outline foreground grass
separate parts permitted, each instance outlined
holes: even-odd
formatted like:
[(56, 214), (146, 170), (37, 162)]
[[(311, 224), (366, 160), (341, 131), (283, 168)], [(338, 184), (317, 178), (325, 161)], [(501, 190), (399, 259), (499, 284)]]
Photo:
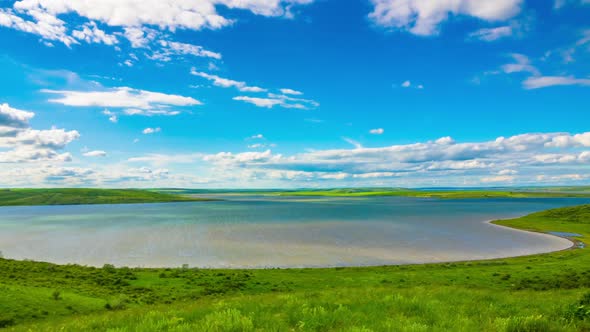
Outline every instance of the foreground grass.
[(0, 189), (0, 206), (48, 205), (67, 205), (90, 204), (118, 204), (141, 203), (176, 202), (203, 200), (198, 198), (194, 198), (173, 194), (155, 192), (142, 190), (124, 189), (88, 189), (68, 188), (66, 189)]
[[(60, 266), (46, 263), (0, 260), (0, 325), (15, 331), (280, 331), (288, 330), (307, 331), (590, 331), (590, 297), (585, 297), (590, 288), (590, 250), (583, 248), (541, 255), (484, 261), (440, 264), (354, 268), (241, 270), (161, 269), (96, 268), (76, 266)], [(582, 241), (590, 235), (590, 205), (577, 207), (551, 210), (516, 219), (495, 222), (502, 225), (537, 231), (578, 232)]]

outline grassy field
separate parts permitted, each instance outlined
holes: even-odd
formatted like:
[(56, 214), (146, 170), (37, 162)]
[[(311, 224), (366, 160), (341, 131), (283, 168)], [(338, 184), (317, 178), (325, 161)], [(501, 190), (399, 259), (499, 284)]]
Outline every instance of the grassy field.
[(0, 189), (0, 206), (46, 205), (67, 205), (90, 204), (118, 204), (141, 203), (176, 202), (204, 200), (202, 199), (189, 197), (173, 194), (131, 189), (75, 189), (69, 188), (67, 189)]
[(201, 195), (219, 194), (226, 195), (255, 195), (278, 196), (309, 196), (340, 197), (360, 197), (383, 196), (415, 197), (449, 199), (470, 199), (493, 198), (545, 198), (590, 197), (590, 187), (524, 187), (522, 188), (493, 188), (481, 189), (477, 188), (471, 189), (418, 189), (396, 188), (351, 188), (317, 189), (279, 190), (278, 189), (260, 190), (214, 190), (192, 189), (152, 189), (158, 192), (175, 194), (192, 195), (196, 196)]
[(421, 190), (413, 189), (395, 188), (393, 189), (343, 189), (321, 190), (307, 190), (287, 191), (270, 193), (271, 195), (290, 196), (316, 196), (339, 197), (359, 197), (382, 196), (416, 197), (427, 198), (454, 199), (502, 198), (524, 198), (579, 197), (590, 197), (590, 192), (584, 190), (580, 191), (566, 190), (543, 190), (539, 189), (521, 190), (511, 190), (501, 189), (493, 190), (489, 189), (457, 190)]
[[(320, 331), (590, 331), (590, 249), (580, 248), (548, 254), (497, 260), (423, 265), (320, 269), (213, 270), (188, 268), (168, 269), (138, 269), (106, 267), (97, 268), (0, 259), (0, 326), (12, 331)], [(502, 225), (541, 232), (553, 231), (580, 233), (576, 241), (582, 241), (590, 235), (590, 205), (545, 211), (521, 218), (495, 222)]]

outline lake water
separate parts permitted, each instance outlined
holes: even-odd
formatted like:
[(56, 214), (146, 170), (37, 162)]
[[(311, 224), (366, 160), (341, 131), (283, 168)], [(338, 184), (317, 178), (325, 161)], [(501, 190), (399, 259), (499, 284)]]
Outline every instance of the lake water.
[(494, 258), (546, 252), (568, 248), (573, 243), (559, 237), (518, 231), (488, 224), (488, 220), (515, 217), (550, 208), (590, 203), (590, 199), (522, 199), (448, 200), (388, 197), (360, 198), (281, 198), (229, 196), (227, 201), (156, 204), (8, 207), (0, 207), (0, 250), (6, 258), (23, 259), (98, 266), (108, 263), (118, 266), (143, 267), (178, 267), (186, 263), (193, 267), (229, 267), (233, 268), (298, 267), (403, 264)]

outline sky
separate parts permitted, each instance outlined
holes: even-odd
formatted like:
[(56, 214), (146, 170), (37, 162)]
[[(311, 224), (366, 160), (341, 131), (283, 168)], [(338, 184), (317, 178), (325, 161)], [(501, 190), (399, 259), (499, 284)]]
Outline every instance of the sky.
[(589, 185), (590, 181), (590, 0), (158, 0), (28, 0), (0, 2), (0, 187), (82, 187), (297, 188), (369, 186), (403, 187)]

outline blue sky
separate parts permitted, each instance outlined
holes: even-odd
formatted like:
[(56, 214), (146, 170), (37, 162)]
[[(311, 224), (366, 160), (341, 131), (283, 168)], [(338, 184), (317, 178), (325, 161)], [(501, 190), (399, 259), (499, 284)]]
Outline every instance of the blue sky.
[(0, 1), (0, 186), (194, 187), (213, 188), (243, 187), (438, 186), (478, 186), (590, 184), (590, 1), (460, 0), (429, 1), (419, 0), (242, 0), (159, 1), (119, 0), (85, 2), (73, 0)]

